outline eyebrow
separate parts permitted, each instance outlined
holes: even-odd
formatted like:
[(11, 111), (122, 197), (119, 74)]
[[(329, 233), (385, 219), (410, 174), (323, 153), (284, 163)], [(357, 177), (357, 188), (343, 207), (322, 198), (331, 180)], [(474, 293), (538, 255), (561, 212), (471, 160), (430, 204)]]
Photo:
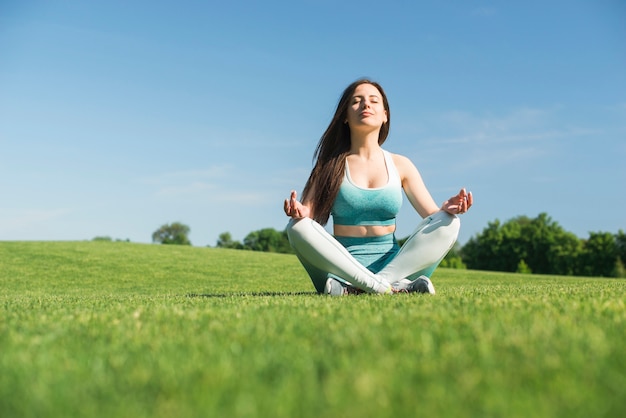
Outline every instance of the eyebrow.
[[(373, 98), (371, 97), (380, 98), (382, 97), (376, 94), (371, 94), (367, 96), (367, 97)], [(362, 98), (366, 96), (364, 95), (354, 95), (351, 97), (356, 98)]]

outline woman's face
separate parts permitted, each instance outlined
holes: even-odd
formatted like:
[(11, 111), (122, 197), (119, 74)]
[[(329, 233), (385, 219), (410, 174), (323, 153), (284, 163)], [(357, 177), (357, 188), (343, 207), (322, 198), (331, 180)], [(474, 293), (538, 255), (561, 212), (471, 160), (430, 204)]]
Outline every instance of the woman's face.
[(347, 110), (347, 121), (351, 129), (370, 128), (380, 128), (383, 123), (387, 122), (387, 113), (384, 107), (384, 103), (382, 95), (378, 89), (372, 85), (367, 83), (357, 86), (350, 100), (349, 106)]

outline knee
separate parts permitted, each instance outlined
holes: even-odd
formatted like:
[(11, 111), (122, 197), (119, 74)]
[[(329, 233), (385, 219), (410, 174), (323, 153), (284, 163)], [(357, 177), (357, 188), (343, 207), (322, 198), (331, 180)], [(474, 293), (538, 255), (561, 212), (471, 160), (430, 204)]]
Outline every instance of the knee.
[(453, 236), (455, 240), (459, 233), (460, 229), (460, 219), (458, 216), (450, 214), (444, 211), (439, 211), (431, 216), (432, 224), (433, 227), (440, 231), (446, 231), (446, 234)]
[(291, 218), (286, 227), (286, 230), (288, 233), (298, 228), (296, 227), (303, 222), (300, 222), (307, 218), (301, 218), (295, 219), (297, 218)]
[(453, 237), (454, 241), (456, 241), (459, 235), (461, 222), (459, 216), (447, 214), (446, 212), (446, 215), (450, 218), (450, 222), (448, 226), (449, 232), (452, 237)]
[(457, 232), (458, 233), (460, 229), (461, 221), (459, 216), (446, 213), (447, 216), (450, 220), (450, 228)]
[(309, 224), (311, 220), (308, 218), (297, 218), (299, 219), (292, 218), (288, 223), (286, 227), (286, 231), (289, 241), (293, 247), (295, 241), (304, 234), (305, 234), (305, 230), (309, 227), (308, 222)]

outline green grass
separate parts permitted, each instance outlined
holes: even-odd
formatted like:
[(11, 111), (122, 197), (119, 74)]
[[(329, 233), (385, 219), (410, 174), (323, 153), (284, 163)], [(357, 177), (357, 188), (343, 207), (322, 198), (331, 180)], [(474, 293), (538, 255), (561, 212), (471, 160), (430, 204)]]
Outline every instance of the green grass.
[(316, 295), (295, 256), (220, 249), (99, 242), (0, 242), (0, 417), (402, 417), (620, 417), (626, 414), (626, 280), (571, 278), (439, 269), (433, 278), (438, 294), (331, 298)]

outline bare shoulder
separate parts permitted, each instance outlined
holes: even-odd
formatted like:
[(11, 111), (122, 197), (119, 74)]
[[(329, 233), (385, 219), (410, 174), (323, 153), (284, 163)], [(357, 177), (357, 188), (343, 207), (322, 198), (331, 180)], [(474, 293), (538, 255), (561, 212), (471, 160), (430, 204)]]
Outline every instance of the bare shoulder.
[(403, 177), (413, 172), (417, 171), (416, 167), (411, 160), (407, 157), (403, 155), (399, 154), (389, 153), (392, 157), (394, 163), (400, 175)]

